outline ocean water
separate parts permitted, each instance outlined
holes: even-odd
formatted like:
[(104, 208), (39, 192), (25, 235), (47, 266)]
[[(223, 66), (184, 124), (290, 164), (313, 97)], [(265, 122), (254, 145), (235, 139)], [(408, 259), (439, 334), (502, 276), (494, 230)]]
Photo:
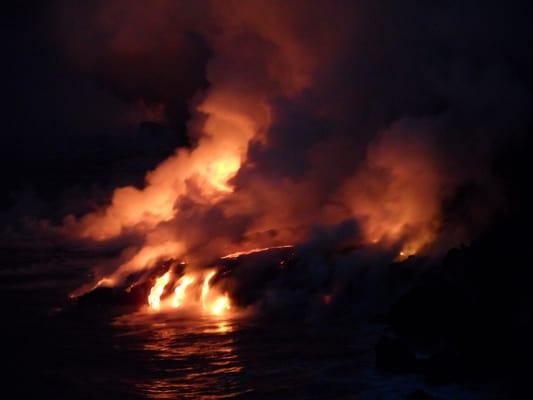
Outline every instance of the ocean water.
[(96, 261), (86, 254), (56, 253), (8, 255), (0, 269), (2, 328), (3, 388), (8, 398), (105, 399), (406, 399), (419, 388), (439, 399), (466, 399), (491, 398), (477, 387), (468, 388), (451, 385), (436, 387), (427, 386), (421, 377), (414, 375), (383, 374), (374, 369), (374, 346), (383, 329), (381, 325), (357, 324), (349, 318), (332, 318), (309, 321), (304, 318), (244, 318), (234, 319), (186, 318), (176, 314), (146, 318), (130, 317), (119, 311), (98, 307), (78, 313), (64, 306), (68, 291), (84, 279), (88, 266)]

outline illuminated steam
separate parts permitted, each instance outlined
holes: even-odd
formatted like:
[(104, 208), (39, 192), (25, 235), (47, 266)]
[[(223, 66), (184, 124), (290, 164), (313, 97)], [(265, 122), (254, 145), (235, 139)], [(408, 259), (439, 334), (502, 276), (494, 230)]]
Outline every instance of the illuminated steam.
[[(290, 248), (309, 241), (317, 226), (333, 228), (351, 220), (360, 228), (349, 246), (379, 246), (398, 260), (418, 253), (430, 254), (443, 231), (443, 201), (451, 197), (461, 179), (479, 180), (483, 169), (467, 168), (459, 174), (446, 157), (442, 140), (447, 118), (416, 117), (418, 103), (415, 83), (422, 78), (409, 71), (415, 92), (403, 87), (391, 78), (399, 67), (379, 57), (394, 57), (396, 49), (365, 23), (365, 10), (343, 2), (270, 1), (134, 2), (115, 0), (81, 8), (70, 7), (71, 16), (82, 18), (97, 40), (83, 55), (76, 47), (88, 39), (86, 30), (75, 29), (65, 41), (71, 57), (84, 69), (95, 70), (121, 87), (130, 85), (116, 70), (132, 71), (132, 77), (150, 76), (139, 88), (152, 94), (159, 85), (148, 65), (138, 61), (145, 55), (154, 55), (153, 61), (163, 69), (167, 59), (179, 59), (183, 65), (174, 74), (186, 73), (201, 57), (195, 55), (203, 45), (210, 51), (206, 65), (196, 68), (205, 71), (208, 88), (199, 88), (190, 103), (192, 117), (188, 124), (191, 146), (176, 149), (175, 153), (146, 174), (143, 187), (126, 186), (115, 189), (107, 205), (79, 217), (67, 216), (62, 227), (66, 235), (97, 243), (133, 236), (142, 244), (132, 244), (112, 266), (100, 270), (94, 285), (111, 286), (122, 284), (129, 275), (153, 268), (160, 260), (173, 259), (185, 262), (185, 275), (168, 280), (168, 272), (157, 279), (150, 292), (149, 306), (158, 310), (164, 290), (173, 291), (170, 302), (175, 309), (185, 307), (191, 295), (203, 308), (219, 314), (230, 309), (231, 299), (221, 290), (212, 298), (210, 281), (216, 271), (206, 274), (205, 269), (215, 259), (231, 259), (267, 248)], [(377, 79), (367, 78), (366, 63), (388, 70)], [(394, 92), (378, 96), (380, 83)], [(342, 65), (351, 65), (351, 73), (342, 72)]]

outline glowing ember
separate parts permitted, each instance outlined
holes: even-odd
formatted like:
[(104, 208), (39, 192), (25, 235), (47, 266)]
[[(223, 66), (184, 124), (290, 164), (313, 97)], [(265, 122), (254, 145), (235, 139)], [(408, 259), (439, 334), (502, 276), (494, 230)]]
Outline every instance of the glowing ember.
[(231, 306), (230, 305), (230, 301), (227, 293), (222, 296), (218, 297), (212, 305), (211, 310), (214, 315), (219, 316), (223, 314), (226, 311), (230, 310)]
[(105, 277), (101, 279), (96, 283), (95, 288), (97, 287), (106, 286), (113, 286), (115, 283), (113, 279)]
[(195, 279), (186, 275), (181, 278), (177, 287), (176, 286), (174, 297), (172, 303), (172, 307), (176, 308), (180, 307), (185, 299), (186, 295), (186, 290), (188, 286), (192, 284), (195, 280)]
[(239, 257), (239, 256), (252, 254), (262, 252), (269, 250), (278, 249), (291, 248), (295, 247), (292, 245), (282, 245), (278, 246), (275, 246), (262, 248), (258, 248), (246, 251), (242, 251), (229, 254), (222, 257), (220, 258), (223, 259), (234, 259)]
[(405, 249), (401, 250), (396, 258), (397, 261), (402, 261), (416, 254), (416, 250), (411, 248), (403, 248)]
[(209, 293), (210, 287), (210, 281), (213, 277), (215, 275), (216, 271), (211, 271), (206, 277), (204, 280), (202, 287), (201, 294), (201, 300), (202, 306), (205, 310), (206, 308), (206, 303), (207, 297)]
[(154, 285), (151, 289), (148, 298), (148, 303), (152, 309), (157, 310), (160, 308), (160, 299), (163, 293), (165, 287), (168, 283), (170, 278), (170, 270), (163, 275), (157, 279)]

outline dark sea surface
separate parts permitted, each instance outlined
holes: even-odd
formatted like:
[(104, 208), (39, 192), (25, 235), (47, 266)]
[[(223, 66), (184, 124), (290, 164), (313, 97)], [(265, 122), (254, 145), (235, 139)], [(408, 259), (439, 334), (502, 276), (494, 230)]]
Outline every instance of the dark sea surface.
[(208, 318), (186, 319), (176, 314), (147, 319), (124, 317), (122, 310), (99, 308), (78, 312), (66, 302), (68, 292), (85, 280), (90, 267), (99, 261), (92, 256), (81, 252), (3, 248), (0, 269), (1, 307), (3, 324), (2, 331), (3, 385), (7, 398), (106, 399), (223, 399), (231, 398), (258, 399), (406, 399), (419, 388), (439, 399), (470, 399), (499, 398), (485, 389), (453, 385), (429, 386), (417, 375), (381, 374), (374, 369), (374, 346), (383, 329), (381, 325), (357, 324), (347, 317), (312, 320), (304, 318), (265, 319), (245, 318), (229, 320)]

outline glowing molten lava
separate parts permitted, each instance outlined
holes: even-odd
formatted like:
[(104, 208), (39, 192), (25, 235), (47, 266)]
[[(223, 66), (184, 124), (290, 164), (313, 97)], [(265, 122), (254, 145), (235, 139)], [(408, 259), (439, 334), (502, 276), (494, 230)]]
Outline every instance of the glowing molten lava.
[(202, 308), (206, 310), (206, 303), (210, 288), (210, 280), (212, 279), (216, 272), (215, 271), (211, 271), (205, 278), (202, 286), (201, 295), (201, 300)]
[(195, 280), (195, 279), (186, 275), (180, 279), (180, 280), (178, 285), (175, 290), (173, 299), (172, 304), (173, 307), (176, 308), (180, 307), (183, 303), (185, 299), (186, 295), (186, 290), (188, 286), (192, 284)]
[[(160, 311), (164, 308), (168, 310), (170, 306), (175, 309), (187, 304), (187, 306), (200, 307), (200, 304), (202, 310), (206, 311), (215, 316), (221, 316), (231, 309), (231, 301), (227, 292), (220, 296), (220, 292), (212, 293), (211, 281), (217, 270), (212, 270), (205, 274), (201, 288), (198, 286), (191, 287), (192, 284), (198, 280), (198, 276), (190, 273), (184, 275), (177, 281), (172, 298), (162, 299), (165, 287), (168, 285), (172, 277), (171, 271), (166, 272), (165, 274), (157, 278), (149, 293), (148, 302), (151, 310)], [(188, 294), (194, 289), (196, 289), (196, 293)], [(200, 302), (198, 302), (198, 290), (199, 292)]]
[(222, 257), (220, 258), (223, 259), (234, 259), (244, 255), (248, 255), (263, 252), (268, 250), (279, 249), (283, 249), (294, 248), (294, 245), (281, 245), (279, 246), (275, 246), (260, 248), (253, 249), (245, 251), (241, 251), (229, 254)]
[(151, 288), (150, 293), (148, 297), (148, 303), (152, 309), (157, 310), (160, 308), (160, 300), (163, 293), (164, 289), (168, 283), (170, 278), (170, 270), (163, 275), (161, 277), (157, 278), (155, 283), (153, 287)]
[(225, 295), (218, 297), (212, 305), (211, 310), (213, 314), (218, 316), (224, 313), (225, 311), (230, 310), (231, 306), (230, 305), (230, 301), (227, 293), (223, 294)]

